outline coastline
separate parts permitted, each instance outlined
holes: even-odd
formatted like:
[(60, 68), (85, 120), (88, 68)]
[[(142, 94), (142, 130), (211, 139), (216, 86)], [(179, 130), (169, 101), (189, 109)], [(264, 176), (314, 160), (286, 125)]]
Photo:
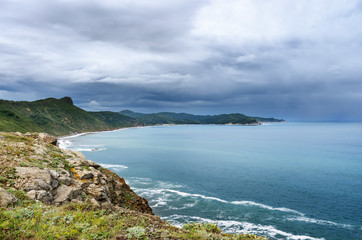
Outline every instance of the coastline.
[[(116, 131), (133, 128), (155, 127), (160, 126), (208, 126), (212, 125), (219, 126), (256, 126), (265, 125), (265, 123), (275, 123), (273, 122), (257, 122), (259, 123), (251, 124), (235, 124), (231, 123), (223, 124), (163, 124), (151, 125), (141, 126), (125, 127), (114, 129), (109, 130), (91, 131), (79, 133), (76, 133), (68, 135), (60, 136), (56, 138), (59, 140), (69, 138), (71, 138), (85, 135), (89, 134), (107, 132), (111, 132)], [(287, 121), (283, 121), (283, 123), (285, 122)]]
[[(329, 218), (312, 218), (308, 212), (286, 205), (280, 205), (276, 204), (266, 203), (262, 201), (256, 201), (252, 199), (255, 202), (248, 202), (249, 198), (247, 199), (239, 198), (241, 199), (232, 199), (236, 201), (224, 202), (215, 200), (212, 204), (221, 204), (225, 207), (241, 208), (255, 208), (259, 211), (271, 212), (271, 214), (290, 215), (292, 216), (285, 216), (285, 220), (286, 218), (290, 224), (307, 224), (312, 226), (317, 225), (321, 228), (328, 228), (331, 226), (339, 227), (338, 228), (341, 232), (350, 231), (346, 228), (356, 229), (355, 225), (343, 225), (348, 223), (341, 221), (333, 221)], [(149, 191), (150, 193), (149, 195), (159, 191), (160, 196), (164, 193), (173, 195), (169, 198), (174, 200), (174, 196), (179, 198), (183, 198), (188, 197), (196, 201), (196, 200), (201, 202), (210, 197), (213, 197), (217, 195), (204, 194), (201, 196), (202, 192), (198, 191), (193, 192), (193, 191), (180, 190), (179, 187), (171, 188), (171, 190), (176, 190), (179, 192), (166, 190), (164, 189), (164, 185), (159, 185), (158, 183), (153, 185), (154, 187)], [(176, 131), (184, 131), (184, 129), (188, 129), (188, 131), (193, 132), (194, 127), (183, 127), (179, 125), (171, 125), (174, 126), (179, 126), (181, 127), (169, 128), (165, 127), (169, 125), (162, 125), (166, 128), (156, 126), (151, 130), (155, 132), (166, 130), (165, 129), (179, 129)], [(253, 134), (254, 130), (253, 129), (257, 130), (257, 132), (261, 132), (255, 128), (246, 128), (227, 126), (225, 127), (220, 127), (232, 132), (237, 129), (244, 129), (249, 132)], [(141, 129), (139, 130), (130, 130), (126, 135), (134, 133), (141, 137), (143, 131), (148, 131), (152, 129)], [(163, 219), (173, 223), (174, 218), (178, 221), (176, 214), (175, 217), (170, 217), (167, 219)], [(157, 204), (164, 200), (160, 198), (162, 200), (152, 202), (151, 206), (161, 206)], [(287, 124), (274, 123), (273, 125), (279, 125), (281, 128), (278, 130), (282, 130), (283, 126), (286, 126)], [(308, 124), (303, 128), (308, 131), (313, 131), (313, 128), (310, 128)], [(279, 211), (282, 210), (286, 210), (286, 208), (300, 210), (299, 212), (293, 211)], [(106, 134), (107, 136), (112, 135), (113, 137), (116, 135), (123, 135), (123, 131), (115, 134)], [(283, 228), (276, 228), (274, 229), (270, 229), (273, 233)], [(180, 207), (170, 201), (167, 203), (172, 206)], [(263, 129), (268, 130), (272, 130), (276, 128), (263, 127)], [(209, 220), (212, 221), (212, 218), (202, 217), (205, 221)], [(218, 126), (210, 126), (210, 130), (218, 128)], [(191, 218), (197, 215), (189, 215), (192, 216), (187, 219), (196, 220), (196, 218)], [(245, 227), (242, 223), (238, 223), (240, 228)], [(130, 182), (132, 180), (134, 184), (138, 179), (134, 180), (130, 178)], [(227, 224), (231, 222), (224, 221), (221, 223)], [(310, 237), (306, 236), (305, 240), (306, 239), (313, 239)], [(147, 199), (148, 199), (148, 195), (142, 195)], [(135, 168), (130, 166), (130, 171)], [(285, 235), (291, 232), (285, 231)], [(96, 145), (97, 140), (92, 142)], [(104, 161), (103, 157), (98, 160)], [(220, 198), (221, 200), (228, 199), (226, 198)], [(127, 141), (128, 137), (126, 137), (124, 141)], [(165, 206), (169, 209), (173, 208), (171, 207)], [(265, 228), (270, 225), (265, 224)], [(303, 214), (307, 216), (298, 216)], [(179, 212), (179, 216), (183, 216)], [(300, 128), (300, 125), (295, 126)], [(143, 145), (138, 145), (142, 148)], [(136, 184), (135, 186), (137, 189), (138, 187)], [(91, 154), (89, 157), (92, 159)], [(266, 125), (270, 125), (267, 122)], [(209, 127), (203, 127), (206, 129)], [(288, 132), (283, 130), (282, 132)], [(93, 136), (89, 136), (90, 139)], [(87, 137), (83, 139), (89, 139)], [(79, 143), (77, 140), (77, 143), (81, 144), (83, 143)], [(124, 175), (121, 172), (120, 175)], [(161, 181), (160, 184), (164, 184)], [(183, 126), (188, 126), (187, 124)]]

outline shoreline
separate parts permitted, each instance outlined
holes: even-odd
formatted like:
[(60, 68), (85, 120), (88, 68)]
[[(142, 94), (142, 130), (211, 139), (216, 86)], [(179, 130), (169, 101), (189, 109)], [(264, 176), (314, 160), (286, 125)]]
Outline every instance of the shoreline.
[[(256, 126), (265, 125), (265, 123), (276, 123), (274, 122), (259, 122), (255, 124), (234, 124), (230, 123), (224, 124), (161, 124), (153, 125), (141, 126), (125, 127), (109, 130), (91, 131), (87, 132), (77, 133), (57, 137), (58, 141), (59, 140), (67, 138), (71, 138), (85, 135), (95, 133), (110, 132), (117, 131), (125, 129), (136, 128), (150, 127), (165, 126), (208, 126), (212, 125), (217, 126)], [(280, 123), (284, 123), (287, 121), (284, 121)], [(279, 123), (281, 122), (276, 122)]]

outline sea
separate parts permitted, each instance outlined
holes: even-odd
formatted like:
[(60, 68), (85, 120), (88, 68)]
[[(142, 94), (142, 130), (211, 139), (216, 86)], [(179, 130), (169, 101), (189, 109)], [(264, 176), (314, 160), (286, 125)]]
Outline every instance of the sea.
[(269, 239), (319, 239), (334, 240), (349, 239), (353, 240), (362, 239), (362, 123), (318, 122), (284, 122), (282, 123), (267, 123), (257, 126), (229, 125), (184, 125), (139, 127), (71, 136), (60, 139), (61, 147), (81, 151), (86, 157), (113, 171), (123, 178), (137, 194), (147, 199), (155, 214), (178, 227), (187, 222), (200, 222), (215, 223), (224, 231), (230, 233), (249, 233), (267, 237)]

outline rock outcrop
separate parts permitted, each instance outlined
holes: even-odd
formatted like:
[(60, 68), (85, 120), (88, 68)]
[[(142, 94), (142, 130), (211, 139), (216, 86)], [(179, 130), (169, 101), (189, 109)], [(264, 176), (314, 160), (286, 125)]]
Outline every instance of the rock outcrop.
[(13, 203), (17, 202), (17, 198), (3, 188), (0, 187), (0, 207), (6, 207), (12, 204)]
[[(7, 188), (12, 188), (23, 191), (28, 198), (50, 204), (55, 204), (60, 205), (72, 202), (83, 202), (98, 206), (111, 205), (130, 209), (145, 213), (152, 214), (152, 210), (149, 206), (147, 200), (139, 196), (131, 190), (123, 178), (96, 163), (86, 159), (82, 153), (72, 151), (54, 146), (55, 142), (52, 136), (45, 134), (18, 134), (1, 133), (0, 144), (0, 152), (6, 153), (6, 158), (2, 155), (0, 162), (4, 167), (0, 174), (4, 179), (7, 178), (0, 186)], [(8, 195), (1, 189), (1, 206), (5, 206), (16, 200)]]

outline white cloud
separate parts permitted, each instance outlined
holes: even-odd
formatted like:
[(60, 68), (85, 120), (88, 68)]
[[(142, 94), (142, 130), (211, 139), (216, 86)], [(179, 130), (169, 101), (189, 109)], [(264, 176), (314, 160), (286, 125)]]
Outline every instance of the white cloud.
[(256, 58), (257, 57), (253, 54), (247, 54), (249, 55), (244, 55), (237, 57), (236, 62), (240, 63), (253, 62)]
[[(32, 1), (18, 0), (0, 0), (0, 97), (11, 97), (11, 88), (23, 92), (24, 100), (33, 100), (36, 95), (43, 96), (44, 92), (69, 91), (74, 84), (88, 87), (82, 94), (82, 105), (91, 107), (90, 98), (102, 106), (116, 99), (117, 92), (113, 89), (126, 89), (136, 102), (148, 102), (151, 95), (154, 106), (157, 101), (165, 105), (182, 106), (181, 100), (186, 104), (220, 102), (224, 99), (234, 99), (234, 104), (252, 103), (262, 99), (279, 106), (286, 96), (300, 92), (304, 93), (293, 97), (303, 99), (308, 92), (325, 91), (332, 96), (341, 94), (340, 86), (345, 84), (344, 91), (353, 83), (353, 90), (362, 73), (362, 27), (362, 4), (356, 0), (300, 0), (296, 1), (278, 0), (267, 1), (257, 0), (196, 0), (123, 1), (107, 0), (103, 1), (37, 0)], [(48, 88), (40, 92), (36, 87)]]

